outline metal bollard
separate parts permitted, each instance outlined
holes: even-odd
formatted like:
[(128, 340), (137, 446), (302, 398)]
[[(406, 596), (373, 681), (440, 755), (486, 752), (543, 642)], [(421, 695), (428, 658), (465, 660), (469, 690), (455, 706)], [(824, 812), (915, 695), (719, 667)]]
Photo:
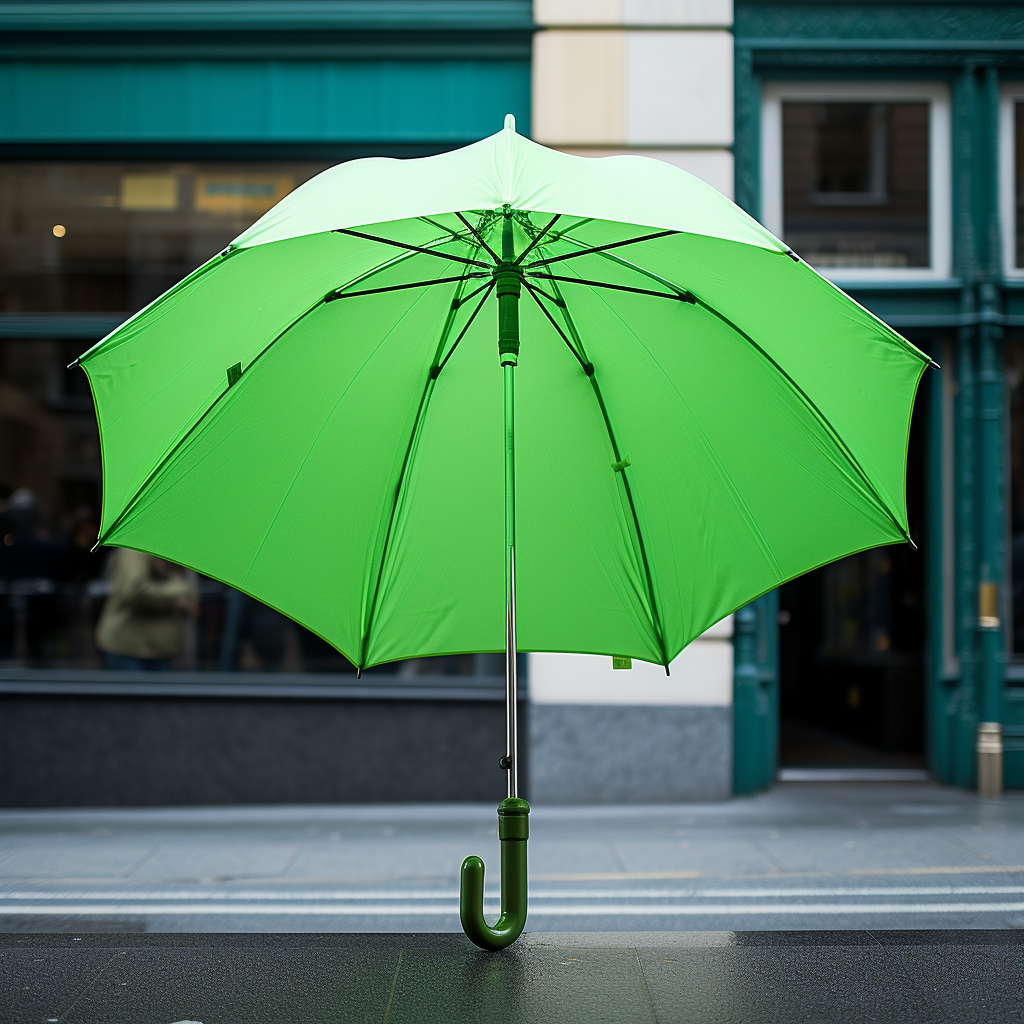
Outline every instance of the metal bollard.
[(995, 798), (1001, 796), (1003, 785), (1003, 748), (1000, 723), (987, 722), (978, 724), (976, 745), (977, 759), (978, 789), (980, 797)]

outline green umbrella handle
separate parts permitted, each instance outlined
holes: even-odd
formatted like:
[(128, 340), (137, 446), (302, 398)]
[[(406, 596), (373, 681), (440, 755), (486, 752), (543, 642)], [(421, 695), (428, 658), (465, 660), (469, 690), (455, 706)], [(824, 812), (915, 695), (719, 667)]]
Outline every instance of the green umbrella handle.
[(529, 804), (523, 799), (507, 798), (498, 806), (498, 832), (501, 845), (501, 914), (493, 927), (486, 924), (483, 912), (484, 865), (480, 857), (472, 856), (465, 858), (461, 871), (460, 914), (462, 926), (468, 938), (483, 950), (500, 950), (510, 945), (522, 934), (526, 921), (528, 904), (527, 853)]

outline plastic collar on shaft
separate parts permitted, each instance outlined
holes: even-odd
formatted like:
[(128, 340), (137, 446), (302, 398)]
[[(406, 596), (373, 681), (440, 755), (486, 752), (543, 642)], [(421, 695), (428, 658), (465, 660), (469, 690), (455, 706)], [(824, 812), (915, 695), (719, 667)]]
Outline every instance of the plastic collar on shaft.
[(484, 950), (500, 950), (512, 944), (521, 934), (526, 922), (528, 905), (527, 882), (527, 852), (529, 803), (521, 798), (507, 798), (498, 806), (498, 831), (501, 844), (501, 913), (493, 927), (487, 924), (483, 915), (484, 864), (478, 857), (467, 857), (462, 866), (460, 898), (460, 917), (466, 936)]
[(502, 261), (492, 273), (495, 281), (498, 304), (498, 346), (501, 365), (517, 365), (519, 350), (519, 326), (518, 305), (521, 294), (523, 273), (520, 267), (510, 261)]

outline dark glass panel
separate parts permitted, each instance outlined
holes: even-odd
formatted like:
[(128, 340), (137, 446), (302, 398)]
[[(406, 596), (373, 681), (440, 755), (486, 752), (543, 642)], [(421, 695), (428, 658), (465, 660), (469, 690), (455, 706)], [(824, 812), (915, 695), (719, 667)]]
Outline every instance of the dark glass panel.
[[(13, 163), (0, 164), (0, 313), (131, 313), (147, 304), (221, 249), (292, 189), (325, 167), (323, 163)], [(66, 367), (90, 342), (47, 338), (0, 339), (0, 667), (95, 669), (105, 664), (95, 642), (95, 628), (108, 591), (105, 549), (93, 554), (100, 508), (101, 472), (97, 426), (84, 372)], [(198, 598), (194, 616), (183, 617), (183, 642), (170, 667), (183, 670), (355, 673), (352, 665), (329, 644), (273, 610), (221, 584), (192, 574)], [(500, 677), (504, 656), (470, 654), (408, 661), (371, 670), (371, 677), (429, 677), (435, 686), (445, 677)]]
[(929, 214), (929, 155), (928, 104), (924, 103), (783, 103), (783, 170), (784, 238), (789, 245), (812, 265), (823, 268), (852, 267), (892, 268), (927, 267), (930, 263)]
[(135, 312), (223, 248), (279, 199), (325, 166), (319, 163), (148, 163), (72, 162), (37, 164), (0, 163), (0, 313)]
[(1015, 209), (1015, 266), (1019, 268), (1024, 267), (1024, 102), (1018, 102), (1014, 104), (1015, 130), (1015, 160), (1014, 183)]

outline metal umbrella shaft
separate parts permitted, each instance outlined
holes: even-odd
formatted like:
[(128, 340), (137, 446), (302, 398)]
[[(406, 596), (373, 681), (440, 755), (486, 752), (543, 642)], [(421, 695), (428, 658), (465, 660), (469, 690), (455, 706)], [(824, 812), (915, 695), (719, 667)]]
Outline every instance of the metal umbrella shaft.
[(516, 597), (515, 586), (515, 477), (514, 454), (514, 365), (506, 364), (503, 368), (504, 379), (505, 481), (505, 535), (506, 557), (505, 571), (506, 593), (506, 719), (507, 731), (506, 756), (502, 764), (508, 772), (507, 795), (511, 798), (518, 796), (517, 725), (518, 691), (517, 682)]
[(498, 305), (498, 346), (503, 375), (506, 625), (506, 705), (507, 749), (500, 766), (507, 772), (507, 797), (498, 807), (498, 834), (501, 845), (501, 913), (493, 928), (483, 918), (483, 862), (477, 857), (467, 857), (462, 866), (460, 900), (460, 917), (467, 936), (480, 947), (494, 950), (504, 948), (516, 940), (524, 928), (527, 914), (527, 852), (529, 804), (518, 797), (517, 732), (517, 663), (515, 572), (515, 455), (514, 432), (514, 374), (519, 352), (519, 300), (522, 288), (522, 271), (515, 261), (511, 211), (505, 209), (502, 227), (502, 258), (494, 272)]
[(517, 657), (515, 587), (515, 445), (514, 422), (514, 375), (520, 347), (519, 326), (519, 303), (522, 287), (522, 271), (515, 262), (513, 223), (509, 210), (502, 221), (502, 258), (494, 273), (498, 306), (498, 349), (503, 372), (504, 476), (505, 518), (506, 682), (507, 750), (502, 765), (508, 772), (508, 798), (516, 798), (518, 789), (517, 739)]

